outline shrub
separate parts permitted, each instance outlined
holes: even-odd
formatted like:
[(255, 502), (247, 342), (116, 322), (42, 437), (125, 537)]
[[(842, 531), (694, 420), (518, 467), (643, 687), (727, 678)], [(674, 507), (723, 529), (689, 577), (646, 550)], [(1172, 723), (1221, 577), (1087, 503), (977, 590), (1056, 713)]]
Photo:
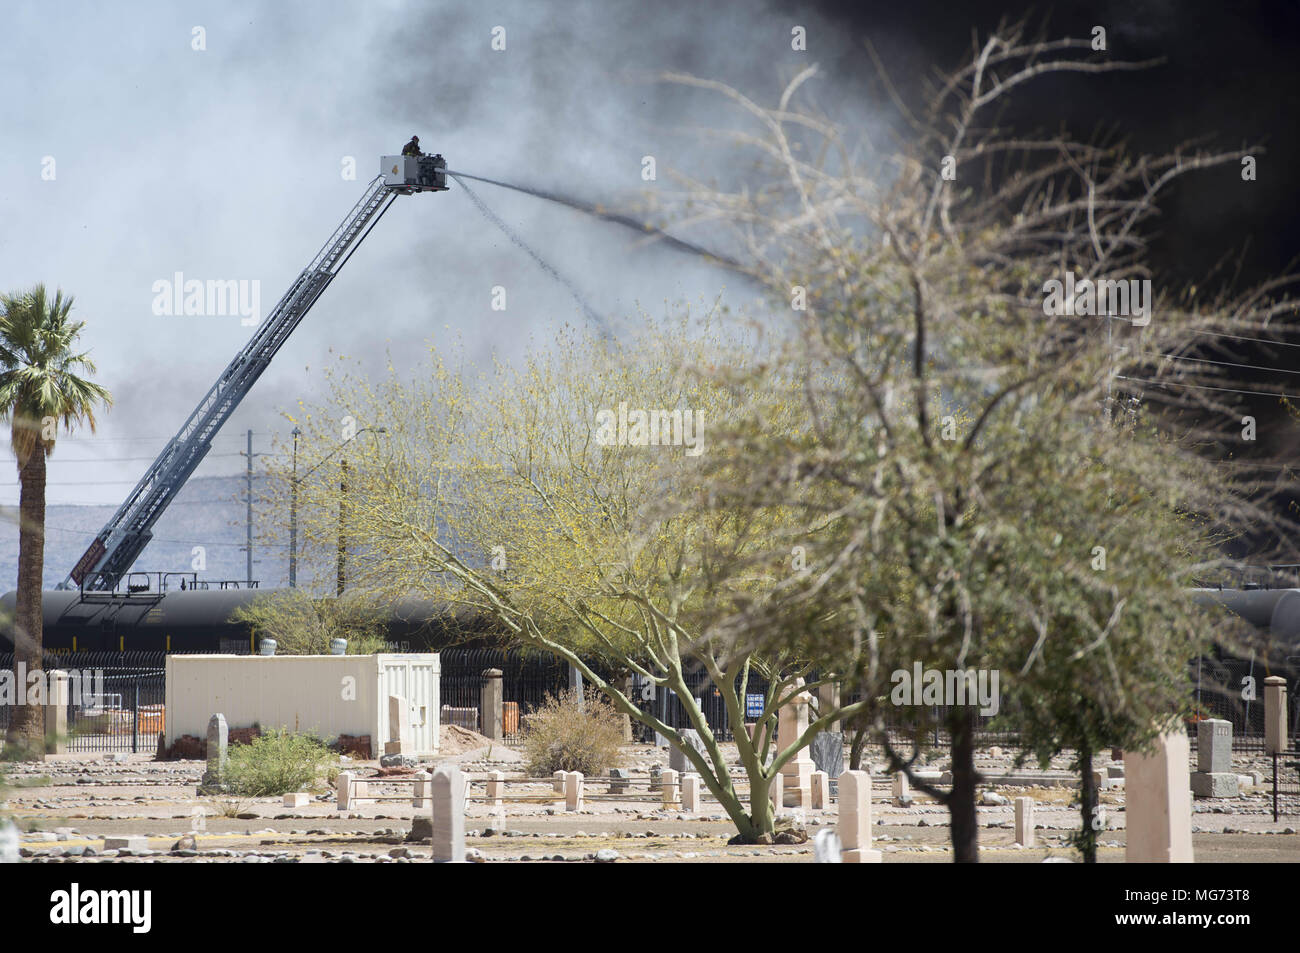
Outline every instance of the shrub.
[(548, 696), (542, 706), (525, 717), (522, 739), (531, 775), (544, 776), (560, 770), (581, 772), (587, 775), (599, 775), (618, 764), (620, 744), (623, 740), (622, 715), (599, 693), (590, 689), (581, 700), (576, 692)]
[(250, 797), (276, 796), (301, 790), (314, 784), (336, 761), (336, 757), (320, 739), (310, 734), (296, 734), (277, 728), (263, 733), (248, 744), (235, 745), (230, 748), (225, 779), (230, 793)]

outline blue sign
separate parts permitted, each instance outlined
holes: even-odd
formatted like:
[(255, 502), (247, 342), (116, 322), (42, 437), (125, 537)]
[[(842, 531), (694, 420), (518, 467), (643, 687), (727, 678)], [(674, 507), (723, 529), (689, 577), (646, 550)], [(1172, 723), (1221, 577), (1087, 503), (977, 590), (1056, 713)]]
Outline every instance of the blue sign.
[(746, 696), (746, 706), (745, 713), (747, 719), (757, 719), (763, 717), (765, 696), (763, 694), (749, 693)]

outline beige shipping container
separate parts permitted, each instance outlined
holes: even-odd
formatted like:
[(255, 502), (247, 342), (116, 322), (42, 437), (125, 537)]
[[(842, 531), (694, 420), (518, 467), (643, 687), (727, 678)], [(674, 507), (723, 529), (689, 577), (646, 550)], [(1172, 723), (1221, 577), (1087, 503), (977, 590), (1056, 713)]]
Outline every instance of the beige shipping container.
[(402, 696), (410, 713), (410, 756), (434, 755), (440, 743), (438, 730), (440, 661), (436, 652), (368, 655), (305, 656), (167, 655), (165, 739), (169, 745), (184, 734), (204, 738), (211, 714), (222, 713), (231, 729), (254, 725), (315, 733), (328, 742), (342, 734), (370, 736), (373, 756), (378, 758), (389, 738), (389, 695)]

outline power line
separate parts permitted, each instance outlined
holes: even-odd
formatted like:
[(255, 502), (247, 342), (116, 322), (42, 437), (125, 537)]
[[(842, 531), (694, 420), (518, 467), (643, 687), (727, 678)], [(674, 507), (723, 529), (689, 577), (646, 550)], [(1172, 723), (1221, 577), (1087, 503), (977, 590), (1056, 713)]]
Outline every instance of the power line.
[(1117, 379), (1129, 381), (1145, 383), (1157, 386), (1176, 386), (1227, 392), (1249, 395), (1268, 396), (1300, 400), (1300, 395), (1293, 394), (1226, 388), (1172, 381), (1162, 381), (1138, 378), (1133, 378), (1122, 375), (1117, 375)]
[(1262, 372), (1273, 372), (1300, 375), (1300, 370), (1295, 370), (1282, 368), (1264, 367), (1246, 364), (1191, 357), (1165, 353), (1164, 357), (1175, 360), (1190, 361), (1202, 363), (1241, 368)]
[(1267, 339), (1245, 336), (1233, 335), (1224, 333), (1207, 331), (1197, 331), (1196, 334), (1260, 343), (1278, 346), (1291, 347), (1300, 347), (1300, 343), (1291, 343)]

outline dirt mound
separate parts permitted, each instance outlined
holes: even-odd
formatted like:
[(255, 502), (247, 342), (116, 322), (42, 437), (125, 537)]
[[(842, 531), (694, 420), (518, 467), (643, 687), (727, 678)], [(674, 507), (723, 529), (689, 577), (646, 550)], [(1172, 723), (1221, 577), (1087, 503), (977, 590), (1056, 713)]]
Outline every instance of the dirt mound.
[(503, 746), (503, 743), (495, 742), (488, 738), (471, 730), (455, 725), (448, 724), (440, 726), (439, 730), (440, 738), (439, 755), (457, 755), (493, 745)]

